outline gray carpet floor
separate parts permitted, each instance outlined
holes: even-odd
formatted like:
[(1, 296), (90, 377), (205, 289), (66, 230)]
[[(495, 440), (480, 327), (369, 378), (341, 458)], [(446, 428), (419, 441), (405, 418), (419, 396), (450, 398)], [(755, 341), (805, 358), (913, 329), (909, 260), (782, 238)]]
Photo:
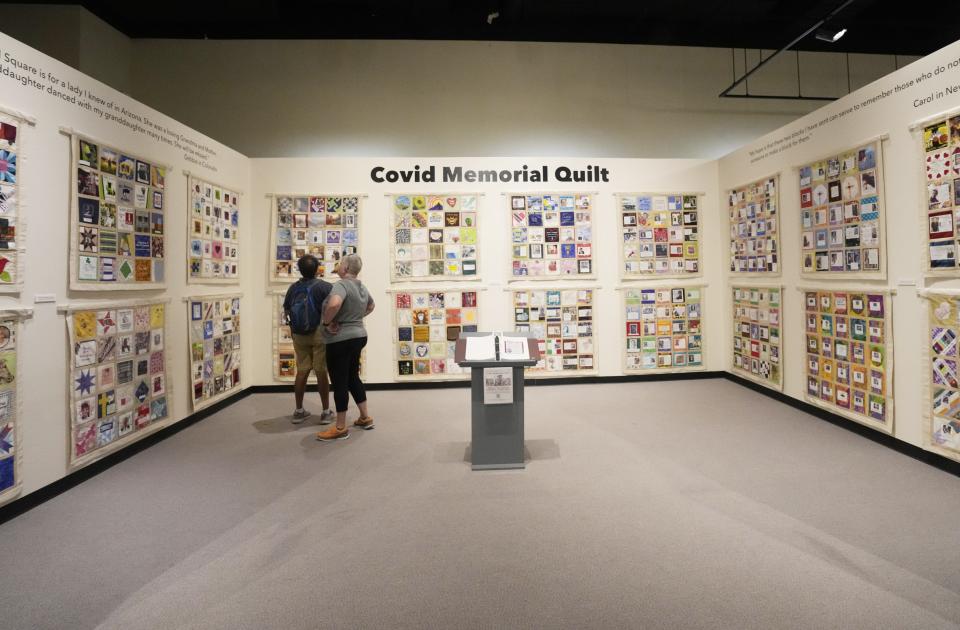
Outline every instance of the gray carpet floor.
[(960, 628), (960, 479), (724, 380), (532, 387), (527, 391), (527, 470), (473, 472), (465, 460), (469, 437), (468, 390), (373, 392), (369, 402), (379, 428), (330, 445), (313, 440), (315, 425), (290, 425), (291, 395), (253, 395), (0, 527), (0, 628), (845, 628)]

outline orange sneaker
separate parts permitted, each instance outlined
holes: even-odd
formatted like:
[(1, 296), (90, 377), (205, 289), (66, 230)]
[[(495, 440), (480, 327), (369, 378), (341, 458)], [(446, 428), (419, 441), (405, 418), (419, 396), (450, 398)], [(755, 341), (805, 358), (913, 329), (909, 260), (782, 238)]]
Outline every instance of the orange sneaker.
[(374, 420), (372, 416), (358, 418), (352, 425), (360, 429), (369, 430), (374, 429)]
[(349, 438), (349, 432), (345, 426), (343, 429), (338, 428), (334, 425), (326, 430), (316, 434), (316, 439), (320, 441), (333, 441), (347, 439)]

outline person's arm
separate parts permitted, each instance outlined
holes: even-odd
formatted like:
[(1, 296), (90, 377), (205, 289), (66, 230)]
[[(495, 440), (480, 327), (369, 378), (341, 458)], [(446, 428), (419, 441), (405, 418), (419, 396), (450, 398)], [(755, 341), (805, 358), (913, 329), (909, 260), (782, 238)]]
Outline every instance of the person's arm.
[(332, 291), (322, 312), (322, 324), (332, 332), (336, 332), (334, 320), (343, 304), (343, 297), (335, 291)]
[(372, 313), (375, 308), (375, 303), (371, 294), (370, 295), (368, 291), (368, 300), (365, 314), (364, 315), (365, 317)]
[(290, 318), (291, 296), (293, 285), (291, 285), (287, 290), (283, 304), (284, 317), (285, 319), (284, 324), (289, 323)]

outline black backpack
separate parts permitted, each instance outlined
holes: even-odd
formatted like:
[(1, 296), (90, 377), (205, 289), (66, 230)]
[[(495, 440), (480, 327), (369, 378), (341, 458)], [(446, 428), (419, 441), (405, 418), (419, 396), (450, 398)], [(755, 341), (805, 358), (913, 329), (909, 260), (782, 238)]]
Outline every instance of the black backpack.
[(290, 309), (289, 320), (290, 328), (292, 333), (304, 335), (313, 333), (321, 323), (320, 305), (315, 304), (313, 290), (316, 285), (316, 281), (312, 282), (298, 282), (292, 287), (293, 293)]

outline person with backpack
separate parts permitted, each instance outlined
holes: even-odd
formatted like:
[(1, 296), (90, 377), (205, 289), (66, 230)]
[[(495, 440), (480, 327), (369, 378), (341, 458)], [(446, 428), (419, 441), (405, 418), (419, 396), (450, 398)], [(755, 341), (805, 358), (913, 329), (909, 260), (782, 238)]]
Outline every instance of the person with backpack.
[(330, 424), (333, 419), (329, 398), (330, 388), (327, 370), (321, 313), (324, 302), (331, 293), (333, 284), (315, 277), (320, 263), (314, 255), (306, 254), (298, 260), (297, 265), (302, 277), (288, 288), (283, 305), (293, 340), (297, 369), (294, 385), (296, 407), (291, 420), (295, 425), (301, 423), (312, 414), (303, 408), (303, 400), (310, 371), (315, 372), (323, 410), (320, 417), (320, 424)]
[(346, 413), (351, 395), (359, 408), (360, 416), (352, 425), (360, 429), (369, 430), (374, 428), (373, 418), (369, 415), (365, 390), (359, 374), (361, 352), (368, 341), (363, 319), (375, 309), (374, 301), (367, 288), (357, 277), (362, 267), (362, 260), (357, 254), (351, 254), (342, 258), (335, 271), (341, 278), (334, 286), (322, 312), (327, 365), (333, 389), (336, 409), (336, 425), (316, 435), (319, 441), (333, 441), (349, 438), (349, 432), (346, 427)]

